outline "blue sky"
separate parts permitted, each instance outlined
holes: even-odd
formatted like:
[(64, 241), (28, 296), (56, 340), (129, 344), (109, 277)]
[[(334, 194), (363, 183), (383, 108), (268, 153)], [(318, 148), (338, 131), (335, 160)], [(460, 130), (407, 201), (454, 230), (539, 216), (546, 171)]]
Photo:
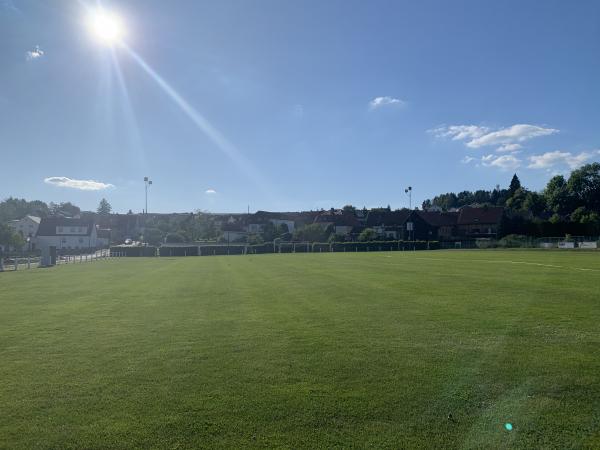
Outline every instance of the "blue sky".
[(594, 1), (307, 1), (178, 1), (150, 0), (103, 2), (105, 10), (117, 13), (125, 26), (124, 46), (107, 46), (90, 35), (87, 17), (95, 2), (0, 0), (0, 197), (15, 196), (48, 201), (70, 201), (91, 210), (105, 196), (117, 211), (143, 210), (145, 175), (153, 179), (148, 210), (165, 212), (201, 209), (210, 211), (297, 210), (336, 207), (349, 203), (359, 206), (409, 206), (404, 187), (413, 186), (413, 205), (438, 193), (507, 185), (514, 171), (531, 189), (541, 189), (552, 174), (566, 173), (584, 163), (600, 159), (600, 2)]

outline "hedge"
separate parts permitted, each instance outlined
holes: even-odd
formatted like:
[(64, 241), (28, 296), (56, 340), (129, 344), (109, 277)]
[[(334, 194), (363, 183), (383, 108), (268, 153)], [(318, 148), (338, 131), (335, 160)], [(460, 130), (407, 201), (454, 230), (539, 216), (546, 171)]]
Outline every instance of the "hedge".
[[(178, 256), (206, 256), (281, 253), (302, 253), (311, 252), (315, 253), (336, 252), (396, 251), (431, 250), (439, 249), (441, 244), (437, 241), (372, 241), (368, 242), (301, 243), (283, 242), (275, 245), (271, 242), (253, 245), (224, 245), (220, 244), (196, 246), (174, 246), (164, 245), (159, 248), (158, 254), (163, 257)], [(110, 254), (120, 253), (126, 256), (156, 256), (156, 247), (113, 247)]]
[(202, 256), (225, 255), (237, 255), (244, 254), (245, 250), (245, 245), (205, 245), (200, 247), (199, 248), (199, 255)]
[(117, 247), (110, 247), (110, 256), (141, 257), (152, 257), (156, 256), (157, 250), (155, 246), (122, 246)]
[(174, 246), (164, 245), (159, 248), (159, 256), (163, 257), (168, 256), (166, 257), (173, 256), (198, 256), (198, 246)]

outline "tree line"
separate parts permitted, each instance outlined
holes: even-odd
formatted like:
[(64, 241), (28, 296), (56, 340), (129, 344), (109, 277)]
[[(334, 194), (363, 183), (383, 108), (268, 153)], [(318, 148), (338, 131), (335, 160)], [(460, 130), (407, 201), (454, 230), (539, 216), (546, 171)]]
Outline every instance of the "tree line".
[(561, 233), (582, 234), (600, 234), (600, 163), (591, 163), (572, 171), (568, 177), (556, 175), (551, 178), (541, 192), (532, 191), (522, 186), (517, 175), (513, 176), (508, 189), (502, 189), (498, 186), (493, 191), (482, 190), (444, 193), (422, 202), (423, 209), (438, 207), (445, 211), (473, 204), (500, 206), (504, 207), (507, 213), (503, 226), (503, 234), (514, 232), (520, 234), (545, 235)]

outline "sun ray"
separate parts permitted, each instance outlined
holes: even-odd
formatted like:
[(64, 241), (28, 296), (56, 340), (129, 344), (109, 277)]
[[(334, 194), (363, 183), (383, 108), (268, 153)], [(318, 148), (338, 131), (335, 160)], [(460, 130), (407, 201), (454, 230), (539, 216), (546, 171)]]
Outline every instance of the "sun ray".
[(179, 107), (187, 116), (246, 176), (247, 176), (265, 193), (272, 197), (273, 192), (267, 185), (251, 162), (245, 158), (231, 142), (191, 105), (153, 69), (145, 62), (143, 58), (123, 42), (121, 46), (132, 58), (158, 85)]

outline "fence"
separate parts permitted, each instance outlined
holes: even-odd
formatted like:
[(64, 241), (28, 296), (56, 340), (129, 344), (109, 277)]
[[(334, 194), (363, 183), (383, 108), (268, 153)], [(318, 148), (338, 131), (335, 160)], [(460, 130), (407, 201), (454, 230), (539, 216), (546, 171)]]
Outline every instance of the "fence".
[[(41, 257), (37, 256), (5, 256), (0, 258), (0, 272), (7, 271), (27, 270), (41, 267)], [(110, 254), (108, 250), (100, 250), (93, 253), (74, 255), (59, 255), (56, 259), (56, 265), (75, 264), (93, 262), (109, 258)]]
[(445, 249), (468, 249), (519, 248), (542, 249), (593, 249), (600, 248), (600, 238), (595, 236), (585, 236), (547, 237), (537, 238), (519, 235), (508, 235), (500, 239), (492, 239), (486, 238), (469, 240), (441, 242), (439, 247)]

